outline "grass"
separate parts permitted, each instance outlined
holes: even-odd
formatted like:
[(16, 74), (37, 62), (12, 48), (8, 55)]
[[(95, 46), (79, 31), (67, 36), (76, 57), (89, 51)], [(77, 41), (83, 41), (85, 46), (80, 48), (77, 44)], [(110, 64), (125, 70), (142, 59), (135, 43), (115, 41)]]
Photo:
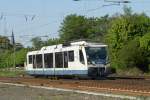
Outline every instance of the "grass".
[(0, 69), (0, 77), (13, 77), (20, 76), (24, 74), (26, 73), (22, 70), (18, 69), (14, 70), (6, 69)]

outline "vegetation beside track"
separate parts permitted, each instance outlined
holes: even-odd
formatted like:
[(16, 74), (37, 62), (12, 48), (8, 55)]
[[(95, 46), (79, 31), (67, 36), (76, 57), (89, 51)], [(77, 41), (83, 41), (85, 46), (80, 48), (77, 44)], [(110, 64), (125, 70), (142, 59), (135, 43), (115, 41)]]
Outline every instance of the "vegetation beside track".
[(0, 69), (0, 77), (16, 77), (25, 75), (25, 71), (24, 70), (19, 68), (20, 69), (8, 68), (10, 69), (6, 68), (8, 69), (5, 68), (4, 69)]

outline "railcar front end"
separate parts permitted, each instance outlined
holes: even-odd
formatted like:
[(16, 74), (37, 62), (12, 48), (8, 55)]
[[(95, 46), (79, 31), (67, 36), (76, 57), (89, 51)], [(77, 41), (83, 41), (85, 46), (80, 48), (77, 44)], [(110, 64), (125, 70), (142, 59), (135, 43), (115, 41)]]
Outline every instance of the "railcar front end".
[(101, 46), (97, 47), (85, 47), (86, 56), (87, 60), (88, 72), (88, 76), (93, 77), (98, 77), (106, 75), (106, 73), (108, 61), (107, 58), (108, 60), (107, 51), (107, 47), (105, 46)]

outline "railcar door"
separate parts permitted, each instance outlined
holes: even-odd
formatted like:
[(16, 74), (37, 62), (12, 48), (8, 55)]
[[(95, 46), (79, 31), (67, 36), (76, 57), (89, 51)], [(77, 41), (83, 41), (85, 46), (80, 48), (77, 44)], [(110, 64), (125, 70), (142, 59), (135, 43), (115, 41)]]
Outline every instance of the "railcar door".
[(66, 75), (68, 74), (68, 52), (66, 51), (64, 52), (63, 53), (63, 63), (64, 61), (63, 65), (64, 63), (63, 68), (63, 74)]
[(43, 63), (42, 54), (36, 54), (35, 59), (36, 59), (35, 62), (35, 68), (36, 66), (35, 73), (37, 75), (43, 75)]
[(68, 53), (69, 52), (65, 51), (63, 57), (64, 55), (64, 68), (68, 68)]
[(45, 53), (44, 56), (44, 75), (54, 75), (54, 69), (53, 71), (54, 67), (53, 64), (54, 66), (54, 61), (53, 57), (54, 53)]
[(55, 55), (55, 71), (54, 69), (55, 75), (63, 75), (63, 68), (64, 64), (63, 57), (63, 52), (56, 52)]
[(34, 54), (33, 56), (33, 74), (35, 74), (36, 66), (36, 58)]

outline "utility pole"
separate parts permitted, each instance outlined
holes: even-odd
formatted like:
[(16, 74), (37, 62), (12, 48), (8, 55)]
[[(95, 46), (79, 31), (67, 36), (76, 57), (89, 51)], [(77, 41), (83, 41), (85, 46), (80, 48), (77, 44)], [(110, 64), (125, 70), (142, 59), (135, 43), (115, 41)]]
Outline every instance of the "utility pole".
[(13, 29), (12, 31), (11, 42), (13, 46), (13, 59), (14, 57), (13, 66), (15, 70), (16, 66), (16, 60), (15, 57), (16, 59), (15, 51), (16, 47), (15, 43), (15, 39)]

